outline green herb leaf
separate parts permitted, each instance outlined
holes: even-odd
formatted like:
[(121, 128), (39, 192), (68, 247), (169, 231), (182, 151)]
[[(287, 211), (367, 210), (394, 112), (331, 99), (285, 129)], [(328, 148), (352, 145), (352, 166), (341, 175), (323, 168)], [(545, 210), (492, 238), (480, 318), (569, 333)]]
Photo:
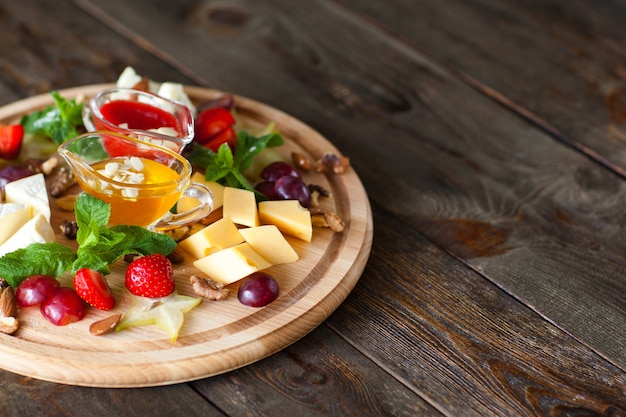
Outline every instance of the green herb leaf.
[(22, 117), (21, 123), (27, 133), (38, 134), (48, 137), (55, 143), (59, 145), (67, 140), (80, 134), (83, 126), (82, 117), (82, 113), (83, 103), (78, 103), (73, 99), (65, 99), (57, 91), (52, 91), (51, 94), (55, 102), (55, 106), (49, 106), (42, 110), (31, 113)]
[(167, 235), (158, 233), (151, 232), (144, 228), (137, 226), (118, 225), (111, 228), (112, 231), (125, 235), (124, 245), (127, 249), (125, 254), (137, 253), (142, 255), (157, 254), (168, 255), (176, 248), (177, 244), (172, 238)]
[(16, 287), (24, 279), (29, 276), (41, 274), (56, 277), (69, 270), (72, 264), (76, 259), (76, 255), (71, 248), (56, 242), (38, 243), (32, 244), (27, 247), (7, 254), (0, 258), (0, 274), (11, 286)]
[(33, 244), (0, 257), (0, 276), (5, 278), (11, 286), (16, 287), (25, 278), (32, 275), (43, 274), (57, 277), (68, 271), (74, 273), (84, 267), (94, 269), (106, 274), (110, 273), (109, 266), (127, 254), (141, 254), (145, 255), (156, 253), (167, 255), (175, 249), (177, 243), (167, 235), (149, 231), (141, 227), (120, 225), (111, 227), (107, 226), (110, 214), (110, 205), (90, 195), (83, 193), (77, 199), (75, 206), (75, 215), (78, 227), (77, 240), (79, 246), (76, 252), (64, 245), (57, 243)]
[(192, 165), (205, 169), (205, 179), (208, 181), (216, 181), (231, 187), (240, 188), (255, 192), (258, 199), (265, 199), (263, 195), (255, 191), (254, 188), (245, 177), (243, 173), (252, 164), (254, 157), (267, 147), (274, 147), (282, 145), (284, 141), (280, 133), (272, 133), (257, 137), (251, 135), (245, 131), (239, 131), (238, 136), (237, 145), (233, 154), (228, 144), (222, 144), (217, 153), (205, 147), (195, 144), (187, 157)]

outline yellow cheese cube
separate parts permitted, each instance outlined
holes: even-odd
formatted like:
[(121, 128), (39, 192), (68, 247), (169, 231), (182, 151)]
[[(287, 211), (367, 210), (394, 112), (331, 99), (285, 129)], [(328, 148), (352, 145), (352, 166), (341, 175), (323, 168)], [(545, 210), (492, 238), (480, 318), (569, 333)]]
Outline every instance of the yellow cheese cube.
[(222, 218), (199, 231), (187, 238), (179, 242), (179, 247), (183, 249), (196, 258), (199, 259), (219, 250), (224, 249), (241, 243), (245, 240), (235, 225), (229, 218)]
[(252, 191), (230, 187), (224, 187), (223, 213), (223, 217), (231, 219), (234, 223), (250, 227), (255, 227), (260, 225), (259, 216), (255, 196)]
[(310, 213), (306, 208), (302, 207), (297, 200), (279, 200), (275, 201), (263, 201), (259, 203), (259, 215), (260, 219), (263, 224), (275, 224), (281, 232), (298, 238), (307, 242), (311, 242), (312, 236), (312, 225)]
[(271, 267), (270, 263), (259, 255), (246, 241), (236, 246), (218, 251), (194, 262), (193, 265), (213, 279), (224, 284), (229, 284), (239, 280), (254, 272)]
[(294, 262), (298, 260), (298, 255), (280, 231), (275, 225), (265, 225), (257, 227), (240, 229), (240, 233), (247, 242), (265, 259), (269, 262), (274, 265)]
[[(224, 186), (214, 181), (206, 181), (204, 176), (201, 172), (197, 172), (192, 175), (191, 180), (193, 182), (201, 183), (209, 188), (213, 196), (213, 209), (214, 211), (223, 206), (223, 198)], [(181, 213), (189, 210), (200, 204), (197, 198), (189, 197), (182, 197), (177, 204), (177, 212)]]
[(218, 208), (222, 207), (223, 203), (224, 186), (216, 182), (212, 181), (206, 181), (204, 176), (202, 173), (196, 172), (191, 176), (191, 181), (201, 183), (205, 185), (209, 188), (213, 195), (214, 201), (214, 210)]

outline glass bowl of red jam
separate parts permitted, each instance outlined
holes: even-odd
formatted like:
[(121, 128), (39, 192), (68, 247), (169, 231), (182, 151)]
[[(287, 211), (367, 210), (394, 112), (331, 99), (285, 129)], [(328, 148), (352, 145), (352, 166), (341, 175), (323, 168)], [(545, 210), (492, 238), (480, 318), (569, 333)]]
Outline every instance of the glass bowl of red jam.
[(84, 124), (88, 131), (109, 131), (116, 132), (165, 147), (179, 153), (192, 141), (194, 133), (194, 118), (190, 109), (183, 104), (146, 91), (121, 87), (102, 90), (89, 100), (84, 107), (82, 116)]

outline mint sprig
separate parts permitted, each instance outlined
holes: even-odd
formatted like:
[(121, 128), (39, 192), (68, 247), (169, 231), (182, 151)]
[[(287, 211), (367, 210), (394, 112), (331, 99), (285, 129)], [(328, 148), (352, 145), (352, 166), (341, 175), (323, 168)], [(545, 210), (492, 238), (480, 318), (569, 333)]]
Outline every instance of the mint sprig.
[(252, 165), (254, 157), (260, 153), (264, 148), (281, 146), (284, 142), (281, 133), (272, 133), (257, 137), (251, 135), (245, 131), (239, 131), (237, 134), (237, 143), (234, 154), (226, 143), (221, 145), (216, 152), (197, 144), (192, 147), (191, 151), (187, 156), (192, 165), (205, 169), (205, 179), (208, 181), (215, 181), (227, 186), (249, 190), (255, 192), (254, 188), (245, 177), (242, 173)]
[(23, 116), (20, 123), (24, 126), (25, 132), (33, 134), (39, 134), (50, 138), (55, 143), (59, 145), (67, 140), (80, 134), (83, 126), (82, 115), (83, 104), (75, 102), (75, 99), (65, 99), (56, 91), (52, 91), (51, 94), (55, 102), (55, 106), (48, 106), (42, 110), (31, 113)]
[(77, 239), (78, 249), (75, 253), (72, 248), (56, 242), (32, 244), (26, 247), (7, 254), (0, 258), (0, 274), (12, 287), (17, 287), (22, 280), (29, 276), (41, 274), (57, 277), (69, 271), (73, 273), (84, 267), (94, 269), (106, 274), (110, 273), (109, 266), (127, 254), (140, 254), (145, 255), (157, 253), (167, 255), (175, 249), (176, 243), (173, 239), (166, 235), (149, 231), (143, 227), (123, 225), (107, 226), (110, 215), (110, 205), (92, 196), (83, 193), (78, 198), (75, 205), (75, 215), (78, 228)]

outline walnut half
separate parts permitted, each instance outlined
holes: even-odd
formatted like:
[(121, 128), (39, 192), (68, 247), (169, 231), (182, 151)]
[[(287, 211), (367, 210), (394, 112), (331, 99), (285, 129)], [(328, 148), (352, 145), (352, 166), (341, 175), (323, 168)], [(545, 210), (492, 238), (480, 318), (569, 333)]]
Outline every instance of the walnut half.
[(345, 223), (337, 213), (318, 210), (311, 210), (311, 219), (313, 227), (326, 227), (330, 228), (333, 232), (342, 232), (345, 228)]
[(209, 278), (205, 278), (194, 275), (191, 275), (190, 280), (194, 293), (206, 299), (215, 301), (220, 300), (226, 299), (229, 294), (229, 288), (224, 288), (224, 284), (213, 280)]

